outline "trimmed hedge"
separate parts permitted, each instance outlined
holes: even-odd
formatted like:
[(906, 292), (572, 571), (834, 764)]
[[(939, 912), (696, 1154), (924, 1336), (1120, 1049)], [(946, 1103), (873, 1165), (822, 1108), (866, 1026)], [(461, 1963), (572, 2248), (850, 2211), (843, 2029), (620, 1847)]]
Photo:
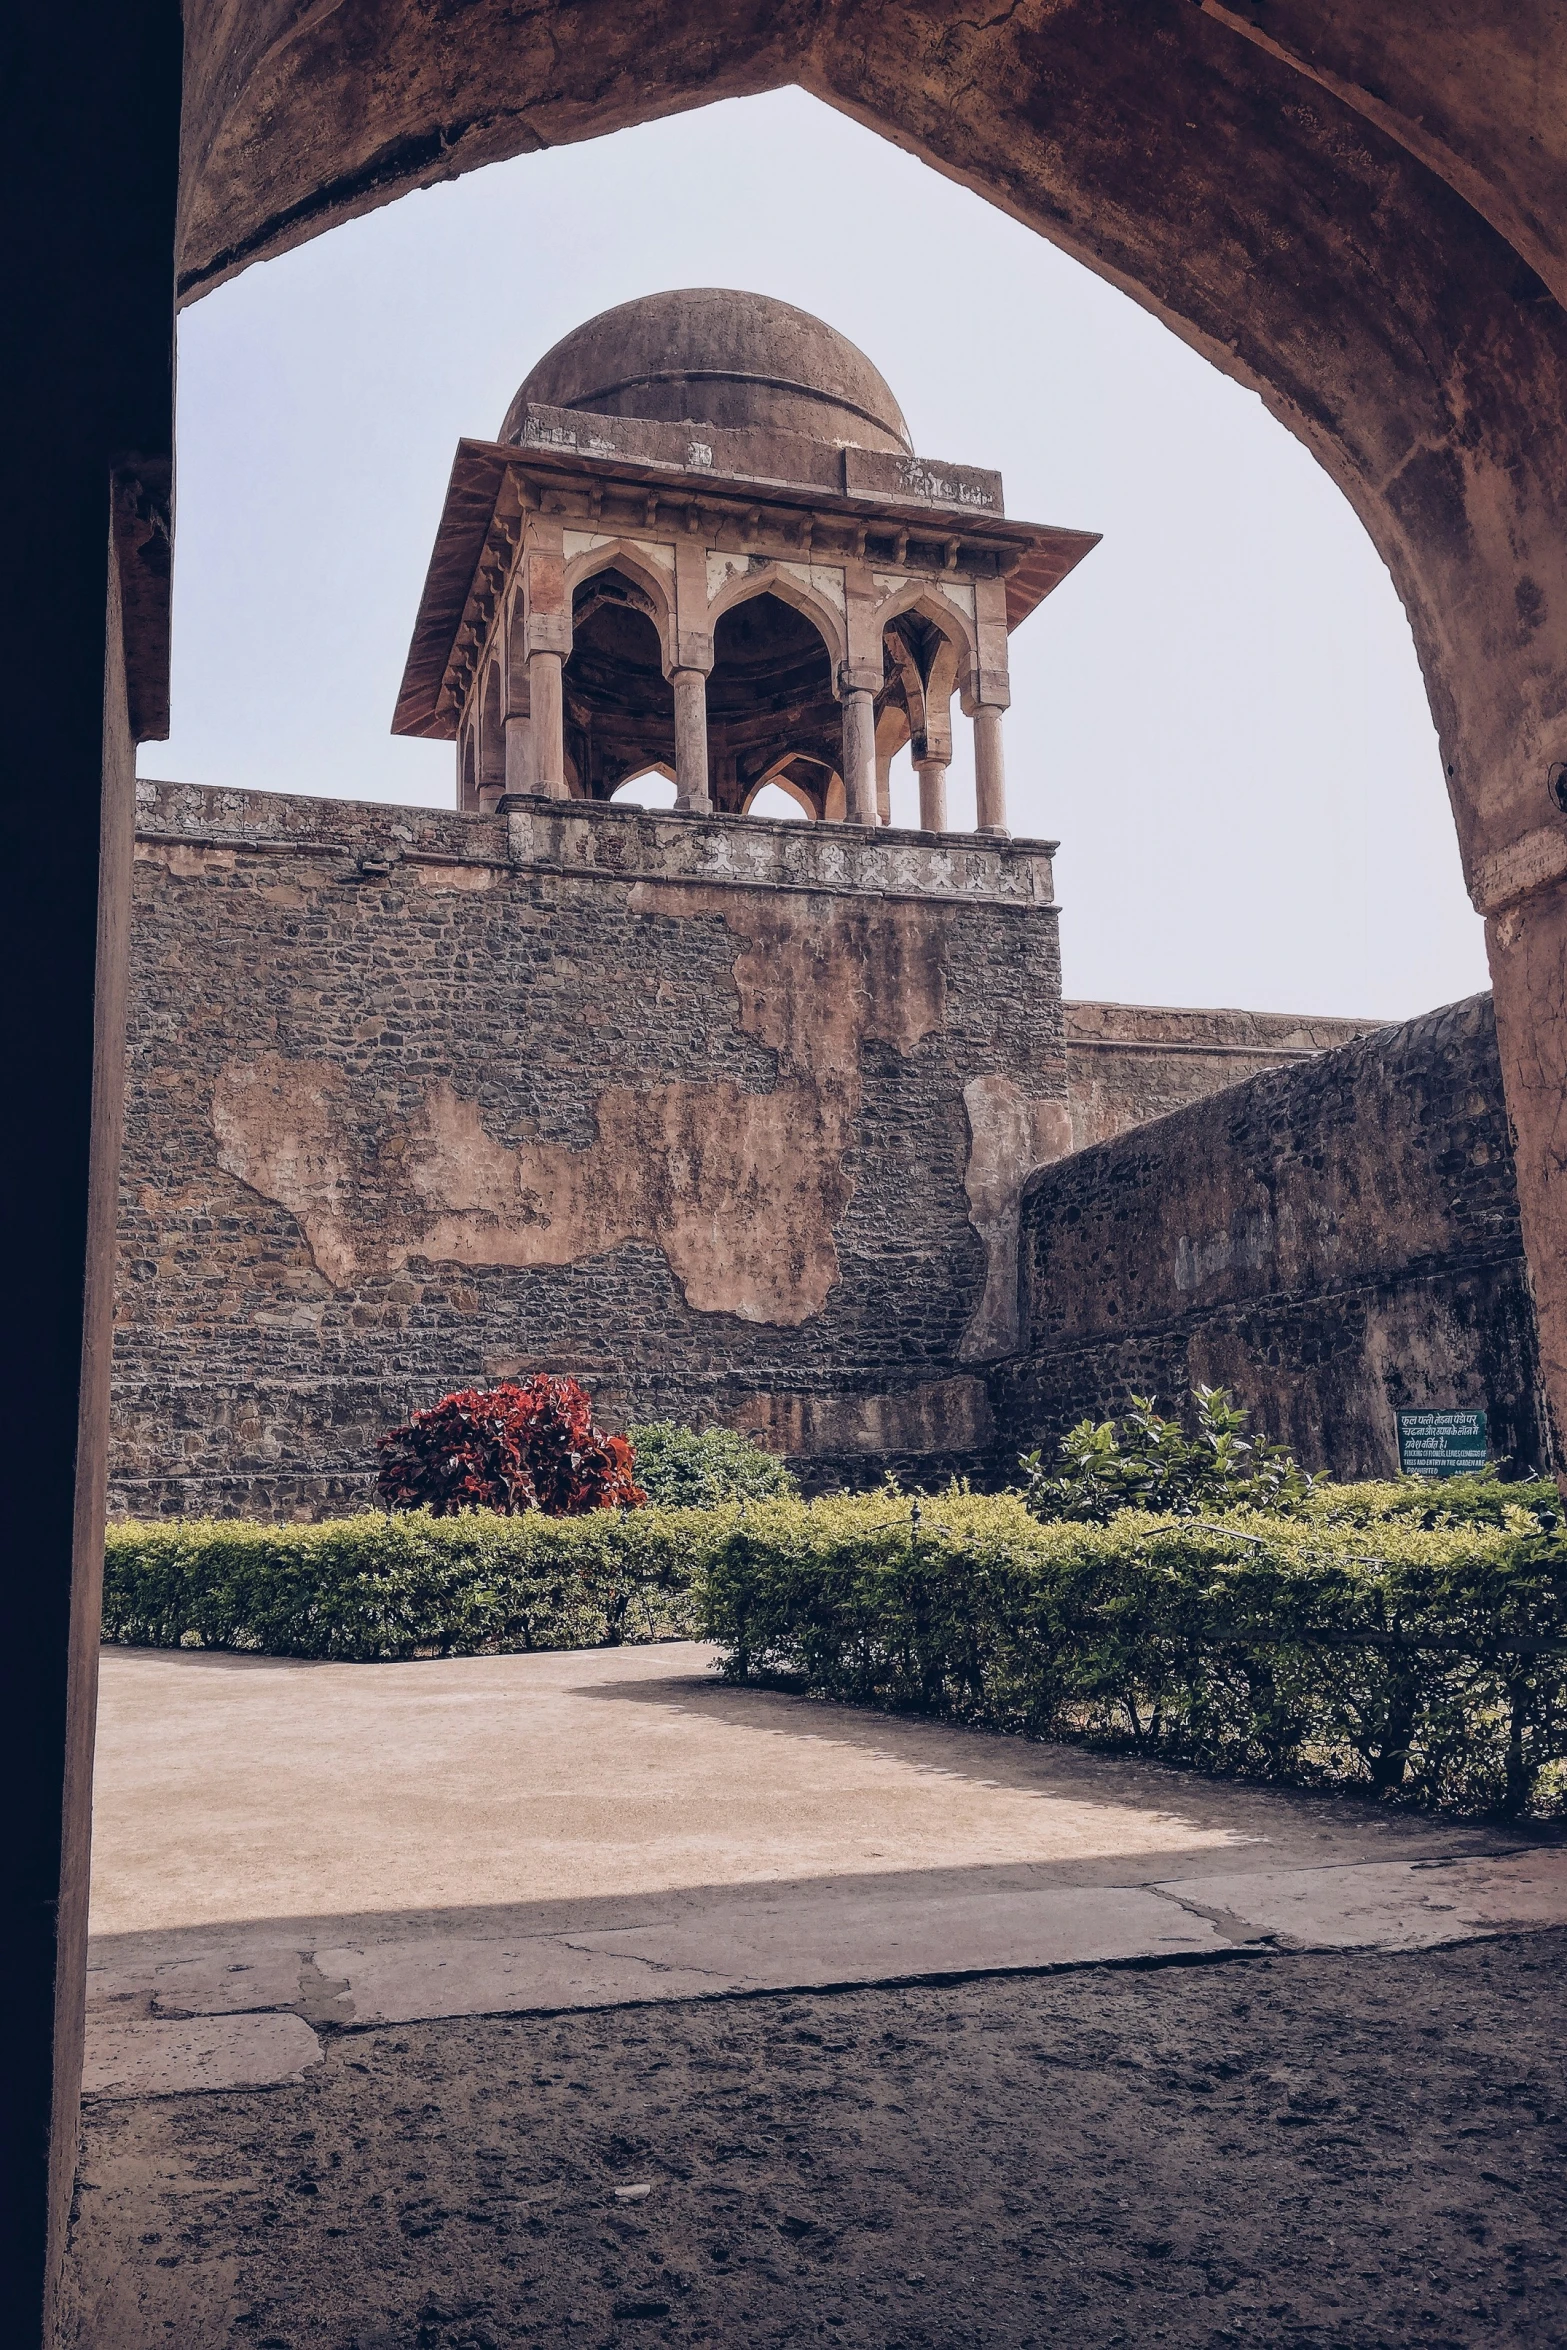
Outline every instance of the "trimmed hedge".
[(706, 1562), (704, 1622), (734, 1680), (776, 1680), (828, 1697), (1026, 1733), (1092, 1740), (1222, 1772), (1304, 1784), (1352, 1786), (1448, 1809), (1519, 1814), (1560, 1808), (1567, 1743), (1567, 1547), (1502, 1485), (1466, 1479), (1473, 1492), (1406, 1483), (1323, 1492), (1297, 1516), (1239, 1512), (1209, 1521), (1124, 1512), (1106, 1524), (1038, 1523), (1016, 1497), (949, 1492), (915, 1507), (894, 1493), (752, 1507), (717, 1539)]
[(1504, 1482), (1493, 1470), (1439, 1481), (1408, 1476), (1394, 1481), (1336, 1485), (1322, 1481), (1290, 1512), (1323, 1524), (1371, 1526), (1397, 1521), (1432, 1529), (1466, 1526), (1504, 1527), (1518, 1533), (1557, 1532), (1563, 1525), (1563, 1504), (1554, 1483), (1534, 1478)]
[(103, 1625), (106, 1640), (136, 1645), (209, 1647), (289, 1656), (367, 1661), (602, 1645), (691, 1635), (697, 1625), (689, 1590), (694, 1567), (726, 1525), (726, 1512), (639, 1509), (566, 1518), (478, 1513), (439, 1519), (423, 1512), (364, 1515), (312, 1525), (269, 1525), (233, 1520), (118, 1523), (107, 1533)]
[(1291, 1512), (1174, 1519), (1127, 1511), (1102, 1524), (1035, 1520), (1017, 1496), (875, 1494), (595, 1513), (579, 1518), (370, 1514), (314, 1526), (220, 1520), (118, 1523), (107, 1534), (103, 1632), (110, 1641), (364, 1661), (590, 1646), (705, 1634), (723, 1647), (728, 1678), (781, 1682), (824, 1696), (1023, 1733), (1093, 1741), (1222, 1772), (1303, 1784), (1354, 1787), (1450, 1810), (1548, 1814), (1567, 1807), (1567, 1552), (1554, 1488), (1474, 1479), (1317, 1489)]

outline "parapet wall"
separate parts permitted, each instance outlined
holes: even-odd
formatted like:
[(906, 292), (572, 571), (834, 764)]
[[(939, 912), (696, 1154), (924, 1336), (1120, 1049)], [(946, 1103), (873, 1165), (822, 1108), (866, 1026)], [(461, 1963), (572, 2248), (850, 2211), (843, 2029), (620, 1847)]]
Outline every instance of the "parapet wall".
[(992, 1374), (1000, 1462), (1139, 1391), (1172, 1402), (1198, 1381), (1228, 1386), (1308, 1464), (1344, 1477), (1395, 1473), (1397, 1408), (1480, 1404), (1489, 1410), (1495, 1451), (1544, 1467), (1533, 1323), (1490, 996), (1479, 996), (1242, 1083), (1041, 1170), (1025, 1189), (1020, 1242), (1022, 1351)]
[(1017, 1198), (1025, 1174), (1070, 1145), (1049, 846), (521, 801), (493, 818), (143, 783), (139, 803), (112, 1487), (118, 1510), (312, 1514), (367, 1498), (377, 1432), (450, 1387), (543, 1367), (582, 1374), (613, 1424), (662, 1413), (759, 1429), (816, 1480), (968, 1466), (993, 1444), (984, 1367), (1015, 1347)]

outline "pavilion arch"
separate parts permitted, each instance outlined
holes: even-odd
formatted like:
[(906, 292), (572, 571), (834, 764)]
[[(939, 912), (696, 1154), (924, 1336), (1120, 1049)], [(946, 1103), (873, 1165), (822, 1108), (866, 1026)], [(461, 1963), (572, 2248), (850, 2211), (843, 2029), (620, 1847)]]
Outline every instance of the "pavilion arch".
[(776, 788), (797, 805), (808, 820), (818, 821), (818, 811), (803, 790), (788, 778), (787, 774), (780, 772), (766, 775), (750, 788), (743, 805), (743, 814), (750, 815), (757, 796), (766, 788)]
[(708, 605), (708, 627), (715, 630), (719, 619), (752, 599), (768, 594), (797, 610), (813, 623), (822, 636), (835, 677), (849, 655), (845, 620), (826, 596), (777, 563), (769, 563), (733, 578)]
[(674, 665), (675, 621), (670, 584), (638, 550), (619, 539), (574, 556), (564, 567), (565, 602), (568, 615), (580, 589), (603, 572), (616, 572), (647, 599), (647, 615), (657, 630), (666, 676)]
[[(740, 812), (749, 815), (759, 794), (768, 787), (775, 787), (796, 803), (809, 820), (816, 821), (842, 819), (846, 798), (841, 775), (825, 763), (792, 750), (779, 757), (748, 786)], [(797, 766), (817, 769), (821, 777), (820, 794), (823, 804), (819, 809), (802, 782), (789, 772)]]
[(873, 625), (879, 636), (895, 621), (911, 614), (927, 622), (945, 641), (945, 650), (931, 670), (929, 689), (932, 697), (944, 690), (948, 696), (978, 675), (978, 644), (972, 620), (955, 602), (930, 582), (914, 578), (887, 596), (874, 610)]
[(676, 786), (678, 781), (674, 765), (670, 761), (654, 760), (635, 772), (620, 779), (609, 794), (609, 804), (614, 804), (623, 792), (627, 791), (651, 777), (658, 777)]

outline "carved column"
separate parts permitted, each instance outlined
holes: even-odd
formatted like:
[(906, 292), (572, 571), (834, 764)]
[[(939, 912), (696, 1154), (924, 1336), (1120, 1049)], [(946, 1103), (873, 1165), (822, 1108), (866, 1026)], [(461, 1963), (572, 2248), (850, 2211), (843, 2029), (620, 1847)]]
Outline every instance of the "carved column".
[(914, 761), (919, 784), (919, 826), (924, 831), (941, 831), (947, 829), (947, 783), (948, 761), (940, 757), (927, 756)]
[(981, 704), (973, 712), (976, 788), (976, 830), (982, 834), (1006, 836), (1005, 776), (1002, 731), (1003, 709), (993, 704)]
[(701, 669), (681, 667), (671, 673), (674, 701), (677, 808), (703, 814), (712, 813), (709, 779), (705, 673)]
[(531, 762), (531, 789), (540, 796), (567, 798), (564, 757), (562, 659), (559, 653), (536, 649), (529, 654)]
[(874, 694), (862, 688), (850, 687), (843, 692), (844, 775), (847, 823), (874, 827), (877, 823)]

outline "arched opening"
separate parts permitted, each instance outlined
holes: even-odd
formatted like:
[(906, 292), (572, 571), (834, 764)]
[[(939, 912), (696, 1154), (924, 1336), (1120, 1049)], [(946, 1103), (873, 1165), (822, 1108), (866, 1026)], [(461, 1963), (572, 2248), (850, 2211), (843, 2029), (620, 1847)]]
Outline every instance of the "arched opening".
[(746, 814), (774, 821), (809, 821), (814, 819), (815, 811), (803, 794), (792, 790), (778, 778), (773, 778), (758, 788), (748, 803)]
[(572, 600), (573, 649), (563, 671), (565, 752), (569, 779), (574, 781), (576, 796), (607, 801), (624, 783), (655, 768), (673, 771), (675, 748), (673, 695), (663, 669), (663, 652), (647, 591), (617, 567), (598, 571), (576, 588)]
[(743, 813), (757, 788), (787, 766), (790, 795), (817, 817), (826, 815), (826, 783), (841, 758), (842, 711), (833, 689), (831, 660), (820, 630), (804, 612), (769, 591), (747, 598), (721, 613), (714, 629), (714, 665), (707, 682), (710, 787), (716, 812)]
[(613, 803), (625, 807), (639, 807), (652, 811), (666, 810), (674, 806), (676, 795), (676, 780), (673, 770), (663, 763), (655, 763), (619, 784), (610, 796)]
[(832, 785), (837, 779), (820, 762), (798, 757), (782, 761), (753, 786), (744, 803), (744, 813), (781, 820), (817, 819), (823, 806), (828, 806)]
[(888, 622), (882, 634), (886, 686), (877, 726), (878, 789), (884, 822), (892, 821), (892, 770), (900, 753), (907, 753), (907, 765), (916, 782), (916, 805), (906, 812), (922, 829), (942, 831), (949, 826), (948, 777), (954, 754), (952, 699), (960, 672), (969, 665), (967, 649), (955, 624), (930, 609), (914, 606)]

